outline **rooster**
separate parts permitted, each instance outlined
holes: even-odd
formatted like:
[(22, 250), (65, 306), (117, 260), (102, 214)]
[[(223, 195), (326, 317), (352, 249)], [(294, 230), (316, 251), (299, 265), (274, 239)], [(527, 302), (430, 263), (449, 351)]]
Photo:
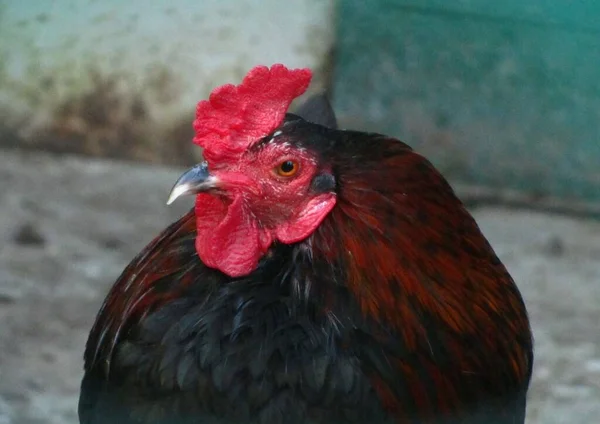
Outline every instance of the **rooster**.
[(458, 423), (513, 424), (524, 423), (526, 397), (533, 363), (532, 338), (526, 308), (516, 285), (467, 210), (432, 164), (401, 141), (380, 134), (338, 130), (334, 113), (324, 97), (314, 97), (294, 114), (286, 112), (293, 100), (305, 92), (312, 77), (310, 70), (277, 66), (253, 68), (239, 86), (225, 84), (197, 105), (194, 142), (203, 148), (204, 161), (183, 174), (173, 187), (169, 203), (182, 195), (195, 195), (195, 207), (152, 241), (126, 268), (107, 295), (87, 341), (79, 410), (81, 424), (236, 424)]

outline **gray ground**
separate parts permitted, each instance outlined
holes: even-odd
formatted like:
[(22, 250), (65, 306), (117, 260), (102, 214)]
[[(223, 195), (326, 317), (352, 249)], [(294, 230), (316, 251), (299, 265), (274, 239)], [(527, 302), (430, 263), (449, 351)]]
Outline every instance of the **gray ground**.
[[(187, 209), (190, 203), (181, 202), (170, 208), (164, 205), (167, 193), (180, 171), (131, 164), (52, 157), (40, 154), (0, 151), (0, 424), (51, 423), (76, 423), (76, 407), (82, 363), (81, 358), (87, 332), (104, 295), (128, 261), (162, 228)], [(487, 208), (475, 211), (476, 218), (519, 284), (529, 306), (536, 338), (536, 362), (528, 412), (529, 424), (584, 424), (598, 422), (600, 414), (600, 332), (596, 327), (600, 322), (600, 223), (530, 212)]]

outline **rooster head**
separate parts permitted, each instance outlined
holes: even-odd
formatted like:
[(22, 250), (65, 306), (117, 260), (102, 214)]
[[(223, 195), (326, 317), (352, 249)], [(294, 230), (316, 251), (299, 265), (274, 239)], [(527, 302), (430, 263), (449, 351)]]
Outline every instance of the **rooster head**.
[[(306, 239), (320, 224), (336, 204), (335, 181), (331, 170), (324, 162), (319, 153), (327, 143), (327, 127), (286, 112), (292, 101), (306, 91), (311, 79), (310, 69), (291, 70), (281, 65), (274, 65), (270, 68), (260, 66), (253, 68), (239, 86), (225, 85), (214, 89), (209, 98), (198, 103), (194, 124), (195, 134), (194, 142), (203, 148), (204, 161), (184, 173), (173, 186), (168, 204), (181, 195), (196, 194), (195, 210), (197, 231), (196, 249), (199, 256), (207, 266), (215, 268), (232, 277), (244, 276), (256, 269), (260, 260), (274, 243), (292, 244)], [(336, 121), (327, 105), (324, 110), (330, 125)], [(319, 106), (312, 103), (307, 109), (307, 114), (318, 112)]]

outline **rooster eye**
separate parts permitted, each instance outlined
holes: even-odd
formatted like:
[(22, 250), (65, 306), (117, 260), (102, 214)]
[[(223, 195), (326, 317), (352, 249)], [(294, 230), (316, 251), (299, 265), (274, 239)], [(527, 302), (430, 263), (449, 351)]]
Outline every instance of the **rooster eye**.
[(276, 171), (278, 175), (285, 177), (290, 177), (296, 174), (298, 170), (299, 167), (297, 161), (288, 160), (283, 162), (278, 166), (276, 167)]

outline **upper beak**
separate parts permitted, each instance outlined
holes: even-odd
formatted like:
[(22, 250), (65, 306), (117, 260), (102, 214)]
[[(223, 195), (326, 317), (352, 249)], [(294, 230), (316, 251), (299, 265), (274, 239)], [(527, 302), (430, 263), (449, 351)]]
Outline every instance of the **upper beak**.
[(208, 166), (207, 162), (202, 162), (183, 173), (178, 179), (171, 190), (167, 203), (168, 206), (179, 197), (183, 195), (195, 194), (216, 188), (218, 184), (218, 178), (212, 175), (208, 171)]

